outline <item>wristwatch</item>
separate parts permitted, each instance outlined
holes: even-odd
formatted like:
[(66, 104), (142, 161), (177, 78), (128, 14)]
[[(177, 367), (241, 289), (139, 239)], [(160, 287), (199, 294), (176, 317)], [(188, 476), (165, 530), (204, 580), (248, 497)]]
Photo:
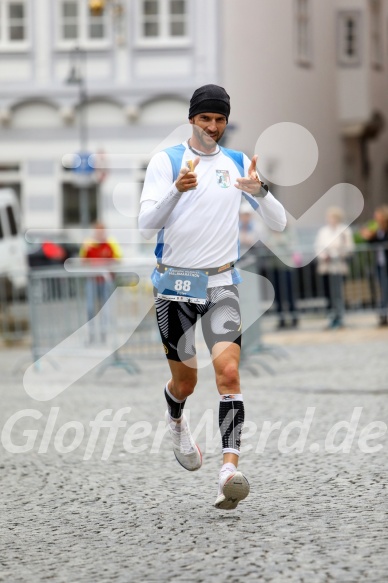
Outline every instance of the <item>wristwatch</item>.
[(258, 194), (254, 194), (253, 196), (257, 198), (263, 198), (267, 195), (269, 190), (268, 185), (260, 181), (261, 186), (260, 190)]

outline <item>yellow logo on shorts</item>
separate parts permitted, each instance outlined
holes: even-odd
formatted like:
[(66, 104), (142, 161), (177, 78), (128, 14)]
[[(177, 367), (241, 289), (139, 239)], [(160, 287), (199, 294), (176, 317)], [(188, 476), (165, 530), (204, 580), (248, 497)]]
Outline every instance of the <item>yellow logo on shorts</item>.
[(168, 349), (163, 343), (163, 347), (166, 355), (167, 353), (168, 355)]

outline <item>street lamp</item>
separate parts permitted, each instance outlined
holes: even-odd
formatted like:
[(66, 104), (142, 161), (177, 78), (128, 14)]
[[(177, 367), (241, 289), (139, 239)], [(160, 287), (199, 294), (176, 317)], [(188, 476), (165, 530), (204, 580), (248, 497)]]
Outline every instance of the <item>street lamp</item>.
[(79, 151), (80, 163), (73, 169), (77, 176), (77, 184), (79, 188), (80, 204), (80, 219), (81, 227), (85, 229), (89, 227), (90, 220), (89, 209), (89, 196), (88, 187), (91, 182), (90, 175), (94, 170), (89, 164), (88, 160), (90, 155), (87, 150), (88, 135), (87, 128), (86, 111), (85, 106), (87, 97), (85, 80), (86, 60), (86, 51), (76, 47), (71, 55), (71, 61), (70, 72), (65, 82), (70, 85), (78, 85), (79, 91), (79, 101), (78, 108), (80, 153)]

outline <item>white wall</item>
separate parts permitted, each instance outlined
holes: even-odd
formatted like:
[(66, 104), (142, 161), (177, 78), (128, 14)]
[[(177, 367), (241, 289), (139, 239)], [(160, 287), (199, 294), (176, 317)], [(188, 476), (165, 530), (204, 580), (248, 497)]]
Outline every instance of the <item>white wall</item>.
[(311, 68), (296, 66), (294, 55), (294, 23), (293, 2), (289, 0), (223, 0), (223, 49), (222, 56), (223, 83), (231, 97), (232, 110), (230, 120), (238, 126), (232, 135), (229, 143), (230, 147), (242, 148), (249, 156), (253, 154), (256, 141), (262, 132), (271, 125), (280, 122), (294, 122), (305, 126), (314, 136), (318, 144), (320, 156), (318, 165), (313, 175), (304, 183), (295, 187), (285, 187), (277, 189), (277, 194), (290, 212), (298, 218), (316, 200), (333, 185), (341, 181), (341, 147), (338, 126), (336, 85), (334, 17), (332, 3), (313, 0), (313, 60)]

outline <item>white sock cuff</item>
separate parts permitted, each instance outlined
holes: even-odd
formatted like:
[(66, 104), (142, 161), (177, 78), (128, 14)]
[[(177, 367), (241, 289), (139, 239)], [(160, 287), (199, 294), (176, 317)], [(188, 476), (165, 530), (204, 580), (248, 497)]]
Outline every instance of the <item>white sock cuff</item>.
[(171, 393), (168, 388), (168, 384), (170, 383), (167, 383), (165, 387), (165, 390), (167, 394), (173, 401), (177, 403), (182, 403), (187, 399), (179, 400), (174, 396)]
[(223, 402), (243, 401), (243, 396), (240, 392), (239, 394), (232, 394), (220, 395), (220, 401)]
[(221, 472), (226, 471), (237, 471), (237, 468), (233, 463), (229, 462), (222, 465)]
[(230, 448), (223, 448), (222, 451), (223, 454), (229, 453), (236, 454), (234, 455), (240, 456), (240, 451), (236, 449)]

